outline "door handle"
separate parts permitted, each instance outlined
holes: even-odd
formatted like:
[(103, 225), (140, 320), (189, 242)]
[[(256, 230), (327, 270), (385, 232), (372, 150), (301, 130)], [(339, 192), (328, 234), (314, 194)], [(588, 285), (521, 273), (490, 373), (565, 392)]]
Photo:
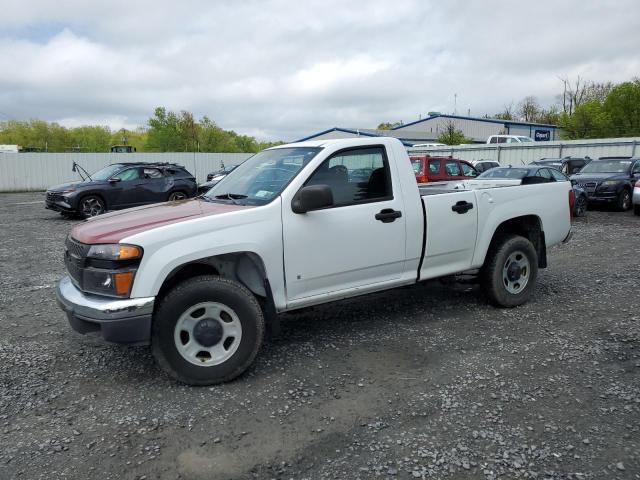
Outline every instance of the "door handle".
[(375, 215), (375, 219), (380, 221), (384, 223), (389, 223), (395, 221), (396, 218), (400, 218), (402, 215), (402, 211), (396, 211), (390, 208), (388, 209), (384, 209)]
[(473, 209), (473, 204), (465, 201), (458, 201), (456, 204), (451, 207), (452, 211), (459, 213), (457, 214), (462, 214), (466, 213), (470, 210)]

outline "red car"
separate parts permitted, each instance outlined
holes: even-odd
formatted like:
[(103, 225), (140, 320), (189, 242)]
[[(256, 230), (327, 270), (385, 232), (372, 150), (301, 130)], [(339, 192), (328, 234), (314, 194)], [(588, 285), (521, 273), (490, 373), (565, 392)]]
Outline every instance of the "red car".
[(418, 183), (423, 183), (441, 181), (460, 180), (478, 177), (478, 171), (469, 163), (463, 160), (456, 159), (449, 157), (435, 157), (426, 155), (424, 156), (411, 156), (410, 158), (416, 178)]

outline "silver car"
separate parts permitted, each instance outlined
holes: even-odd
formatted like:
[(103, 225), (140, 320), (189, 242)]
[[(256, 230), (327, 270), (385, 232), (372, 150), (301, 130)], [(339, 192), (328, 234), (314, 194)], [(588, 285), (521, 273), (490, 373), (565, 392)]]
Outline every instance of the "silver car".
[(635, 183), (635, 184), (633, 192), (632, 202), (633, 204), (634, 214), (640, 216), (640, 180)]

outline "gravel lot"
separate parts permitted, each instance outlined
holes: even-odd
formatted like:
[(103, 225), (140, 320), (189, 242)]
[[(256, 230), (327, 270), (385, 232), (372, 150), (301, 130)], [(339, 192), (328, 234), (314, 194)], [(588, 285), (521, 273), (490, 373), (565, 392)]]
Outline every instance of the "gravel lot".
[(174, 383), (155, 367), (148, 349), (113, 346), (72, 332), (54, 300), (54, 284), (63, 274), (63, 240), (73, 222), (43, 208), (41, 193), (0, 194), (0, 328), (0, 478), (201, 479), (251, 478), (314, 479), (419, 478), (484, 479), (503, 478), (640, 479), (640, 218), (628, 213), (593, 211), (576, 223), (572, 243), (549, 251), (549, 268), (541, 272), (534, 301), (514, 310), (501, 310), (489, 307), (473, 284), (431, 282), (284, 316), (282, 336), (264, 346), (253, 369), (235, 382), (215, 387), (193, 388)]

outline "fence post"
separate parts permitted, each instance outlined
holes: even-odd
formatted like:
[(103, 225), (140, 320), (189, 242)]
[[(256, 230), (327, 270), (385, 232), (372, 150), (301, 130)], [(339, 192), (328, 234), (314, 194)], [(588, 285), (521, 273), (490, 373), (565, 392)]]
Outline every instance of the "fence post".
[(637, 141), (634, 139), (632, 143), (632, 149), (631, 156), (633, 157), (635, 156)]
[(500, 145), (496, 145), (497, 157), (496, 161), (500, 164), (500, 154), (501, 150)]
[(561, 142), (559, 145), (559, 158), (564, 158), (562, 157), (563, 149), (563, 145)]

